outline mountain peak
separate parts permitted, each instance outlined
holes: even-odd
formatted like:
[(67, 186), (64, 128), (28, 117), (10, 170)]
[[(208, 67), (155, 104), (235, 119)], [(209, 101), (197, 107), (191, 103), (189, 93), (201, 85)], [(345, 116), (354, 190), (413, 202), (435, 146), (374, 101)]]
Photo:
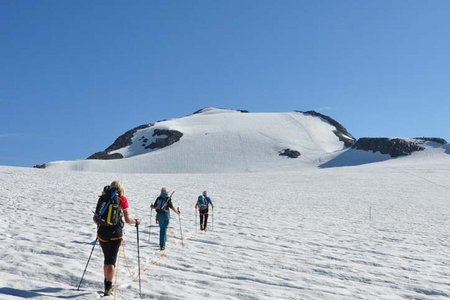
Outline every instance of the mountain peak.
[(320, 158), (347, 148), (355, 138), (341, 125), (330, 117), (311, 112), (259, 113), (251, 113), (245, 110), (237, 110), (209, 107), (205, 107), (187, 116), (138, 126), (125, 132), (104, 150), (91, 155), (88, 159), (74, 162), (58, 162), (47, 164), (52, 167), (60, 167), (79, 170), (133, 172), (234, 172), (297, 169), (301, 167), (316, 167)]

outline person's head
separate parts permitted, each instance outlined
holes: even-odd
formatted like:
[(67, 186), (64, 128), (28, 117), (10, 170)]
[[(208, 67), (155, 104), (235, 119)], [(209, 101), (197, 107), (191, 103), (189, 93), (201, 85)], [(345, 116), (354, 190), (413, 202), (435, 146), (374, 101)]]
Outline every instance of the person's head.
[(205, 191), (207, 190), (203, 191), (203, 196), (205, 196), (206, 198), (207, 194), (207, 191)]
[(110, 187), (115, 188), (117, 188), (119, 192), (119, 195), (123, 195), (125, 194), (125, 190), (123, 185), (120, 181), (117, 180), (113, 181), (110, 185)]
[(161, 188), (161, 193), (167, 193), (167, 189), (164, 187)]

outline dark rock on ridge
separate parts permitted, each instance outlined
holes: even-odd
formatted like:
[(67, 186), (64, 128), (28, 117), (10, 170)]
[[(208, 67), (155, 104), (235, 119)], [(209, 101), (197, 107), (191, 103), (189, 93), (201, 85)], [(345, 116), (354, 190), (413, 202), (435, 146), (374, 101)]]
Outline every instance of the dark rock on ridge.
[[(205, 109), (209, 107), (205, 107), (196, 111), (191, 114), (192, 115), (198, 114), (203, 112), (204, 108)], [(247, 110), (243, 110), (237, 109), (234, 111), (237, 111), (243, 113), (249, 113), (249, 111)], [(233, 109), (229, 109), (219, 108), (217, 109), (231, 110)]]
[(104, 160), (119, 159), (123, 158), (123, 155), (119, 153), (117, 153), (109, 154), (108, 152), (104, 151), (100, 151), (88, 157), (87, 159), (97, 159)]
[(114, 143), (107, 148), (106, 147), (105, 152), (109, 152), (117, 150), (130, 145), (132, 144), (132, 138), (135, 133), (139, 130), (147, 128), (153, 125), (154, 124), (148, 124), (144, 125), (141, 125), (130, 130), (126, 132), (122, 135), (117, 138)]
[(157, 149), (166, 147), (175, 143), (179, 141), (183, 135), (184, 134), (180, 132), (175, 130), (159, 129), (155, 129), (153, 135), (151, 136), (161, 136), (165, 135), (167, 137), (160, 138), (156, 138), (156, 141), (145, 147), (145, 149)]
[(418, 137), (413, 139), (420, 140), (427, 142), (433, 142), (443, 145), (449, 144), (448, 143), (445, 139), (436, 137)]
[(43, 164), (38, 164), (33, 166), (33, 168), (37, 168), (44, 169), (46, 168), (46, 164), (45, 163)]
[(300, 152), (295, 150), (289, 149), (284, 149), (284, 150), (279, 152), (279, 156), (286, 156), (290, 158), (298, 158), (301, 154)]
[(387, 154), (394, 158), (397, 157), (410, 155), (414, 152), (419, 151), (423, 151), (425, 148), (421, 145), (425, 141), (422, 139), (414, 139), (408, 140), (397, 138), (389, 139), (391, 138), (359, 138), (352, 148), (354, 149), (367, 151), (378, 152), (383, 154)]
[(87, 159), (100, 159), (104, 160), (113, 159), (119, 159), (124, 157), (121, 154), (117, 153), (113, 154), (109, 154), (109, 152), (114, 151), (132, 144), (132, 138), (135, 133), (139, 130), (147, 128), (153, 125), (151, 124), (147, 124), (145, 125), (141, 125), (130, 130), (129, 130), (120, 136), (107, 148), (103, 151), (98, 152), (88, 157)]
[(300, 111), (296, 111), (305, 115), (307, 115), (321, 118), (337, 129), (332, 132), (338, 137), (340, 141), (344, 142), (345, 147), (351, 147), (355, 144), (356, 140), (347, 130), (345, 127), (344, 127), (338, 122), (332, 118), (326, 115), (324, 115), (315, 111), (308, 111), (304, 112)]

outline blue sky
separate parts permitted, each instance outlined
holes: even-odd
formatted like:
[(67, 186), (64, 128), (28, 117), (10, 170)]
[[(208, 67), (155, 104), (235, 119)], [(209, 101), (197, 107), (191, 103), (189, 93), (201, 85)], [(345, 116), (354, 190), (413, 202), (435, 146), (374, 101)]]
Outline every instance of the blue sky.
[(450, 102), (450, 1), (346, 1), (298, 0), (263, 1), (234, 0), (218, 1), (40, 1), (0, 0), (0, 165), (30, 166), (49, 161), (79, 159), (106, 148), (121, 134), (136, 126), (162, 119), (183, 116), (205, 106), (244, 109), (254, 112), (306, 110), (317, 110), (338, 120), (356, 137), (371, 136), (437, 136), (450, 139), (450, 128), (447, 124)]

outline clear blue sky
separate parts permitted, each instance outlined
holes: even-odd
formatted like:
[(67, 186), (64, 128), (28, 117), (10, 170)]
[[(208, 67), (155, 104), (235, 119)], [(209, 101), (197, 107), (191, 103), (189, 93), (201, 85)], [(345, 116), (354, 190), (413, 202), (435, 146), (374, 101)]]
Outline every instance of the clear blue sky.
[(136, 126), (167, 118), (183, 116), (205, 106), (245, 109), (255, 112), (306, 110), (315, 109), (338, 120), (356, 137), (369, 136), (438, 136), (449, 139), (450, 81), (450, 1), (384, 1), (258, 0), (152, 1), (40, 1), (0, 0), (0, 165), (30, 166), (54, 160), (69, 160), (83, 158), (110, 145), (119, 135)]

